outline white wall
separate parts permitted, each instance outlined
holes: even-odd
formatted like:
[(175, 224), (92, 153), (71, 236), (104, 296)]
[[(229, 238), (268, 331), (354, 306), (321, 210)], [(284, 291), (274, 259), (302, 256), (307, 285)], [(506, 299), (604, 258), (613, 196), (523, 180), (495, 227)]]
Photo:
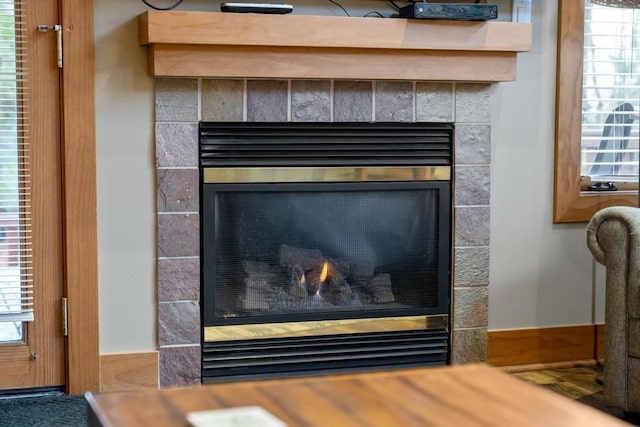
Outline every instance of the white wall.
[(118, 0), (95, 0), (96, 69), (96, 97), (98, 236), (98, 256), (100, 353), (154, 350), (156, 346), (155, 295), (154, 283), (155, 267), (155, 189), (153, 159), (153, 121), (154, 91), (153, 80), (146, 75), (146, 49), (137, 45), (137, 24), (134, 18), (145, 9), (137, 2)]
[[(557, 0), (533, 2), (534, 46), (532, 52), (520, 54), (518, 60), (518, 82), (497, 84), (493, 112), (496, 120), (493, 132), (491, 271), (489, 326), (491, 330), (591, 323), (592, 261), (585, 244), (585, 225), (552, 225), (553, 131)], [(144, 351), (156, 349), (155, 264), (155, 189), (153, 159), (153, 80), (146, 74), (146, 50), (138, 45), (136, 16), (148, 9), (138, 0), (94, 0), (95, 11), (96, 65), (96, 86), (100, 340), (100, 353)], [(321, 0), (294, 1), (295, 13), (342, 15), (335, 5)], [(389, 15), (387, 3), (382, 1), (351, 0), (343, 3), (356, 17), (374, 9)], [(186, 0), (179, 9), (218, 11), (218, 3), (202, 0)], [(501, 1), (501, 20), (508, 11), (508, 1)], [(158, 5), (171, 4), (170, 0), (156, 0)]]
[[(489, 330), (581, 324), (592, 323), (592, 258), (586, 246), (586, 224), (552, 224), (554, 140), (556, 38), (557, 30), (557, 1), (533, 2), (532, 18), (534, 35), (532, 51), (519, 55), (517, 81), (497, 85), (493, 106), (492, 153), (491, 245)], [(596, 320), (602, 322), (601, 296), (596, 304), (598, 309)]]

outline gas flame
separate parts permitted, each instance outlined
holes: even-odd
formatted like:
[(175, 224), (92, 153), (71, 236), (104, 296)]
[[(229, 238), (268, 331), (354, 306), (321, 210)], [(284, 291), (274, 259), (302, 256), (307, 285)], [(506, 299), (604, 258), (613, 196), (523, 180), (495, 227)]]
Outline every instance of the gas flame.
[(322, 270), (320, 276), (320, 281), (321, 283), (325, 281), (328, 275), (328, 263), (326, 262), (324, 262)]
[(323, 284), (327, 278), (328, 276), (328, 263), (324, 262), (322, 270), (317, 283), (317, 288), (315, 293), (313, 297), (315, 301), (322, 301), (323, 299), (322, 294), (321, 296), (321, 291)]

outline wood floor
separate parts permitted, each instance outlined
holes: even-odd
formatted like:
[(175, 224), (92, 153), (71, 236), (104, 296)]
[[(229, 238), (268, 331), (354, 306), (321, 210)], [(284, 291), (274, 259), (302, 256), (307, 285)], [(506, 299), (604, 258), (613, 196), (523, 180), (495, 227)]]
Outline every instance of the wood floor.
[(515, 376), (553, 391), (603, 411), (620, 419), (624, 419), (623, 411), (613, 408), (607, 407), (602, 400), (603, 389), (601, 383), (595, 380), (602, 377), (602, 365), (579, 367), (537, 370), (513, 373)]

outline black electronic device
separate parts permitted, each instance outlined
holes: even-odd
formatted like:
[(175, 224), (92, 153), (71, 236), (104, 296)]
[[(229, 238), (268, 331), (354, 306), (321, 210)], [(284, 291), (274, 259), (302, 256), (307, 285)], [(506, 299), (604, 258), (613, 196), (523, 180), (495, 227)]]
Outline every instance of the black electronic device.
[(411, 5), (400, 8), (398, 17), (405, 18), (455, 20), (476, 20), (481, 21), (495, 19), (498, 17), (498, 5), (467, 3), (436, 3), (416, 2)]
[(293, 6), (289, 4), (275, 3), (255, 3), (233, 2), (225, 2), (220, 5), (221, 12), (246, 13), (277, 14), (284, 14), (291, 13), (293, 9)]

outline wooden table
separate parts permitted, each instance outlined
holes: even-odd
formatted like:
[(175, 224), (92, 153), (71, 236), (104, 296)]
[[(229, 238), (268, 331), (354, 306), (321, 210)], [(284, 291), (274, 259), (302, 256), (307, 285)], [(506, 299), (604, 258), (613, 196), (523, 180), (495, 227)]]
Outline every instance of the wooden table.
[(261, 406), (290, 426), (318, 426), (327, 427), (360, 426), (400, 427), (409, 426), (539, 426), (550, 427), (619, 426), (628, 424), (595, 409), (519, 379), (498, 369), (481, 364), (409, 369), (378, 372), (211, 384), (189, 388), (151, 391), (86, 394), (89, 407), (90, 426), (187, 426), (186, 414), (192, 411), (255, 405)]

